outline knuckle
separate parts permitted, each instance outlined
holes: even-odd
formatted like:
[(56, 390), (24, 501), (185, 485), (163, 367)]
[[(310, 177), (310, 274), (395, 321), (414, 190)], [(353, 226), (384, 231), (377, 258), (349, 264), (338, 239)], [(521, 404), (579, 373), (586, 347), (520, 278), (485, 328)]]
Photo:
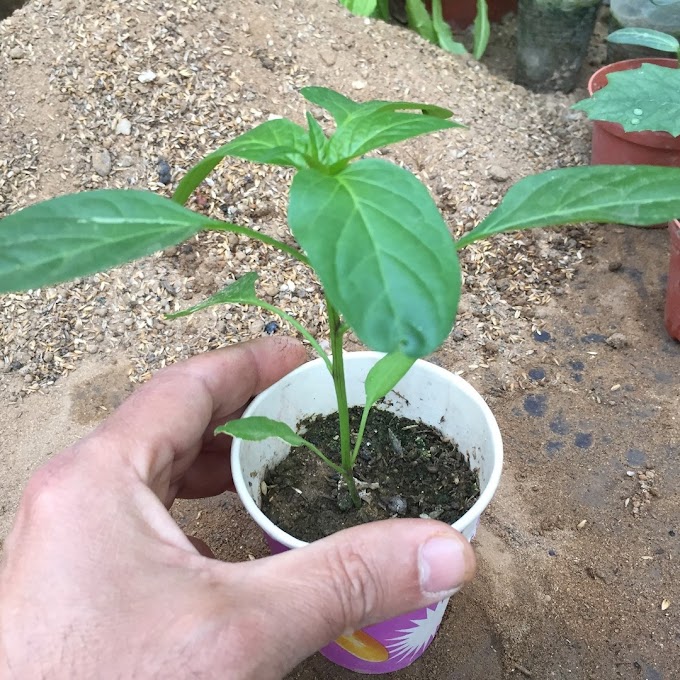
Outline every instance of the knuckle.
[(331, 563), (328, 571), (331, 575), (334, 594), (341, 608), (344, 622), (347, 627), (360, 626), (364, 622), (372, 619), (379, 606), (384, 594), (384, 589), (379, 575), (374, 567), (362, 552), (349, 544), (338, 546), (330, 557)]
[(23, 494), (22, 505), (31, 515), (37, 515), (49, 518), (63, 505), (64, 500), (68, 495), (68, 481), (70, 477), (70, 467), (69, 454), (65, 453), (56, 457), (36, 470), (29, 480)]

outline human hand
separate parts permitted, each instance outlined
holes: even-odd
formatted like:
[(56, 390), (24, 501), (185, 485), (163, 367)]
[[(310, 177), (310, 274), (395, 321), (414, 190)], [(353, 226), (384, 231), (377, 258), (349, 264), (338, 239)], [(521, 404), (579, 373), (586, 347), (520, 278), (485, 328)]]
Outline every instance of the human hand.
[(53, 458), (33, 475), (26, 489), (10, 536), (5, 543), (0, 579), (0, 678), (38, 678), (221, 678), (255, 680), (278, 679), (309, 655), (343, 633), (437, 602), (473, 577), (474, 556), (465, 538), (443, 523), (426, 520), (390, 520), (347, 530), (297, 550), (251, 562), (230, 565), (210, 558), (184, 535), (167, 511), (176, 497), (195, 498), (218, 494), (231, 487), (227, 437), (213, 437), (214, 427), (240, 415), (250, 398), (305, 361), (303, 346), (286, 338), (267, 338), (212, 352), (160, 371), (91, 434)]

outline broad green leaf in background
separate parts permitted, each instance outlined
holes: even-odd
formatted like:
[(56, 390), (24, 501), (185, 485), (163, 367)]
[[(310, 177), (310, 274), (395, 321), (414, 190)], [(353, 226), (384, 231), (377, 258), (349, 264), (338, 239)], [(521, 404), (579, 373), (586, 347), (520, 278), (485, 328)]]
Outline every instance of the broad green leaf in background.
[(488, 16), (488, 8), (486, 0), (477, 0), (477, 12), (473, 27), (474, 46), (473, 51), (473, 56), (479, 60), (485, 52), (490, 38), (490, 24)]
[(298, 446), (305, 445), (306, 441), (302, 437), (296, 433), (285, 423), (261, 416), (254, 416), (238, 419), (227, 422), (226, 424), (215, 429), (215, 434), (227, 434), (240, 439), (251, 441), (259, 441), (267, 439), (271, 437), (276, 437), (293, 446)]
[(590, 97), (575, 104), (573, 108), (585, 111), (591, 119), (620, 123), (626, 132), (645, 131), (665, 131), (674, 136), (680, 135), (680, 69), (664, 67), (649, 63), (643, 63), (640, 68), (616, 72), (608, 74), (608, 84)]
[(370, 16), (375, 12), (377, 4), (377, 0), (340, 0), (341, 4), (354, 14), (360, 16)]
[(349, 114), (353, 112), (362, 105), (337, 92), (328, 88), (315, 86), (309, 86), (301, 89), (300, 92), (307, 101), (317, 105), (331, 113), (337, 124), (342, 123)]
[(416, 31), (420, 36), (437, 45), (437, 35), (432, 20), (426, 7), (422, 0), (406, 0), (406, 9), (409, 27)]
[(211, 153), (189, 170), (179, 184), (173, 196), (173, 200), (183, 205), (193, 192), (218, 164), (227, 156), (240, 157), (254, 162), (299, 168), (306, 167), (305, 155), (308, 151), (309, 137), (305, 129), (287, 119), (275, 119), (261, 124)]
[(212, 223), (209, 218), (186, 209), (168, 199), (147, 191), (123, 190), (98, 190), (58, 197), (23, 209), (0, 220), (0, 292), (17, 291), (49, 285), (96, 273), (147, 255), (184, 241)]
[(676, 37), (669, 34), (652, 29), (636, 27), (628, 27), (612, 32), (607, 38), (608, 41), (614, 43), (636, 45), (650, 48), (665, 52), (673, 52), (677, 53), (680, 48), (680, 44)]
[(585, 222), (616, 223), (644, 226), (666, 222), (680, 216), (680, 168), (649, 166), (629, 166), (602, 165), (559, 169), (524, 178), (511, 187), (499, 206), (474, 229), (459, 240), (457, 245), (459, 249), (477, 240), (503, 232), (521, 229), (555, 226)]
[(251, 272), (245, 274), (222, 290), (203, 301), (187, 309), (172, 313), (166, 316), (172, 319), (186, 316), (215, 305), (224, 304), (239, 304), (258, 305), (263, 302), (257, 296), (255, 289), (255, 283), (258, 278), (257, 273)]
[[(464, 127), (458, 123), (446, 119), (453, 115), (449, 110), (434, 106), (415, 103), (378, 102), (372, 101), (362, 105), (345, 118), (329, 141), (328, 148), (329, 161), (338, 162), (360, 156), (372, 150), (421, 135), (448, 128)], [(412, 113), (408, 111), (417, 109), (418, 113)]]
[(433, 351), (446, 337), (452, 328), (460, 292), (460, 272), (455, 246), (441, 215), (428, 191), (410, 172), (381, 159), (364, 159), (351, 164), (335, 175), (327, 175), (312, 169), (301, 170), (295, 177), (291, 186), (288, 217), (290, 228), (318, 275), (329, 299), (362, 341), (372, 349), (388, 352), (398, 351), (412, 358), (421, 357)]
[(465, 47), (454, 39), (450, 25), (443, 19), (442, 0), (432, 0), (432, 22), (437, 38), (438, 45), (448, 52), (455, 54), (467, 54)]

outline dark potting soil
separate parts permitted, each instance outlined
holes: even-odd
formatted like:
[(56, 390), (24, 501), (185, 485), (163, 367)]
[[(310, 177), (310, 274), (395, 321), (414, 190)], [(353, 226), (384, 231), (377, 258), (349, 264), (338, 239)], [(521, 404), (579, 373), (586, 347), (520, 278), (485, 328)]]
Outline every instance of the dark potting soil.
[[(291, 535), (309, 542), (331, 534), (342, 529), (372, 521), (396, 517), (419, 517), (425, 515), (451, 524), (463, 515), (480, 496), (477, 472), (471, 470), (456, 444), (444, 439), (438, 431), (422, 423), (394, 415), (374, 407), (369, 416), (363, 441), (354, 470), (360, 492), (364, 498), (360, 510), (354, 507), (344, 484), (339, 484), (339, 476), (313, 453), (305, 447), (293, 448), (288, 457), (275, 468), (266, 472), (262, 500), (262, 510), (275, 524)], [(323, 417), (319, 416), (300, 423), (298, 430), (333, 461), (340, 461), (338, 414)], [(351, 431), (354, 436), (358, 430), (362, 410), (358, 407), (350, 410)]]

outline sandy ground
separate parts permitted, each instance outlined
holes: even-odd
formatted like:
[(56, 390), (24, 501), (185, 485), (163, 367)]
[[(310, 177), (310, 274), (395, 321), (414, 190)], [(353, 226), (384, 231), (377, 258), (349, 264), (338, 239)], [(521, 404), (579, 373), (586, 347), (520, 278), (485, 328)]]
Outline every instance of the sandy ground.
[[(489, 680), (526, 677), (546, 679), (674, 678), (680, 665), (679, 587), (676, 564), (679, 557), (680, 347), (666, 338), (661, 321), (667, 249), (666, 232), (609, 228), (503, 237), (465, 256), (466, 292), (456, 333), (432, 359), (469, 379), (490, 403), (503, 433), (507, 462), (501, 486), (475, 541), (480, 561), (479, 579), (453, 600), (439, 635), (425, 657), (392, 678)], [(532, 95), (506, 81), (501, 43), (485, 65), (444, 55), (403, 30), (351, 18), (330, 0), (263, 4), (248, 0), (229, 10), (215, 3), (117, 3), (56, 0), (32, 3), (0, 26), (0, 83), (9, 96), (1, 123), (11, 134), (0, 138), (0, 210), (7, 212), (62, 191), (99, 186), (142, 186), (168, 192), (158, 181), (157, 157), (169, 159), (175, 182), (193, 158), (272, 113), (301, 117), (302, 103), (294, 88), (313, 82), (338, 88), (358, 98), (408, 96), (451, 106), (470, 132), (397, 148), (391, 157), (410, 166), (430, 186), (454, 233), (470, 228), (501, 196), (510, 182), (532, 171), (588, 160), (588, 125), (567, 107), (581, 95)], [(261, 331), (264, 318), (255, 314), (209, 315), (173, 326), (157, 321), (164, 310), (192, 303), (240, 265), (267, 263), (265, 251), (253, 250), (245, 264), (235, 257), (240, 245), (206, 240), (111, 274), (29, 295), (3, 298), (1, 308), (0, 438), (4, 444), (0, 474), (0, 538), (8, 533), (22, 487), (33, 469), (106, 416), (135, 385), (165, 363)], [(174, 514), (185, 531), (205, 539), (222, 560), (243, 560), (265, 554), (262, 539), (233, 496), (177, 504)], [(200, 207), (216, 215), (228, 200), (232, 218), (250, 224), (260, 219), (273, 233), (283, 225), (281, 178), (239, 165), (217, 174)], [(276, 269), (267, 282), (272, 296), (314, 321), (315, 282)], [(289, 676), (301, 680), (351, 677), (317, 655)], [(167, 74), (168, 82), (151, 91), (135, 86), (137, 74), (151, 67)], [(107, 149), (112, 170), (101, 175), (92, 164)], [(122, 119), (132, 122), (131, 136), (114, 132)], [(252, 183), (263, 192), (269, 213), (250, 192)], [(605, 342), (615, 332), (625, 336), (616, 349)], [(142, 55), (149, 40), (159, 43), (152, 57)], [(161, 282), (188, 293), (173, 296)], [(71, 32), (61, 19), (71, 16)]]

